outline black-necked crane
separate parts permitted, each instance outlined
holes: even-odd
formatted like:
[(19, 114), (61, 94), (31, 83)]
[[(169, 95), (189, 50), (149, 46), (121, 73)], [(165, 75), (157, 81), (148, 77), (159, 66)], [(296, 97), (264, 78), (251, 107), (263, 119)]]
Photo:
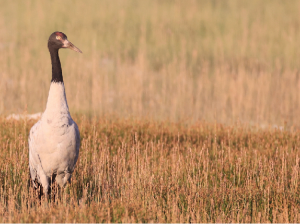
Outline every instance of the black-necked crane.
[(61, 32), (55, 32), (50, 35), (48, 42), (48, 48), (50, 53), (52, 66), (52, 77), (46, 108), (40, 120), (31, 128), (28, 141), (29, 145), (29, 164), (31, 180), (37, 189), (37, 185), (42, 185), (43, 191), (47, 194), (50, 188), (51, 181), (56, 181), (59, 186), (62, 187), (68, 182), (69, 182), (79, 155), (80, 139), (80, 135), (77, 124), (75, 123), (70, 115), (66, 97), (60, 60), (58, 52), (60, 48), (69, 48), (77, 52), (83, 53), (78, 48), (68, 41), (67, 36)]

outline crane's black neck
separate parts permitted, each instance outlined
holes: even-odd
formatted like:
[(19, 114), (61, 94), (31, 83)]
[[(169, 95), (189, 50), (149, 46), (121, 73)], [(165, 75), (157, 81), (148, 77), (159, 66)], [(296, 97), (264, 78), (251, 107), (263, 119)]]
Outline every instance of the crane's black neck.
[(59, 82), (63, 83), (63, 81), (62, 70), (60, 61), (58, 51), (60, 49), (53, 48), (49, 48), (50, 56), (51, 54), (52, 71), (52, 78), (51, 82)]

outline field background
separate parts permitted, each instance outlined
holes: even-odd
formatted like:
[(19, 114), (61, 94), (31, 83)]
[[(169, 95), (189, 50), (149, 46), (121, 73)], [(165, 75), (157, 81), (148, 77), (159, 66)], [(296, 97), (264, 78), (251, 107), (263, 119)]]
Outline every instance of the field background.
[[(300, 91), (300, 1), (259, 0), (163, 1), (156, 0), (104, 1), (97, 0), (81, 1), (68, 0), (64, 1), (20, 1), (0, 0), (0, 222), (300, 222), (300, 190), (299, 185), (300, 163)], [(47, 43), (49, 35), (55, 31), (64, 31), (72, 43), (82, 50), (82, 55), (69, 50), (60, 51), (67, 97), (70, 111), (81, 132), (81, 146), (79, 159), (71, 183), (54, 199), (38, 201), (31, 188), (27, 189), (28, 173), (28, 132), (36, 120), (5, 120), (9, 113), (39, 113), (45, 109), (51, 77), (51, 66)]]
[(287, 1), (262, 1), (258, 0), (243, 2), (237, 0), (221, 1), (58, 1), (24, 1), (20, 2), (0, 0), (0, 114), (21, 113), (27, 108), (28, 113), (42, 112), (45, 107), (51, 76), (51, 66), (47, 43), (49, 35), (56, 30), (65, 32), (70, 40), (83, 51), (83, 55), (67, 50), (61, 50), (61, 58), (68, 102), (72, 113), (84, 113), (93, 116), (114, 114), (123, 117), (146, 117), (158, 120), (185, 121), (193, 122), (198, 120), (215, 121), (229, 124), (237, 120), (262, 125), (278, 125), (299, 126), (300, 94), (299, 64), (300, 52), (300, 2), (295, 0)]
[(75, 117), (82, 137), (79, 158), (72, 179), (72, 183), (67, 185), (61, 193), (56, 195), (56, 200), (51, 199), (46, 203), (45, 198), (40, 202), (32, 188), (28, 188), (28, 150), (27, 143), (28, 131), (35, 121), (8, 121), (0, 118), (0, 222), (93, 222), (139, 222), (169, 222), (178, 223), (203, 222), (236, 223), (245, 222), (280, 223), (289, 222), (300, 223), (300, 163), (300, 131), (282, 131), (276, 129), (264, 130), (251, 130), (245, 125), (224, 126), (217, 124), (198, 123), (188, 127), (184, 125), (144, 120), (95, 118), (90, 120), (85, 116)]

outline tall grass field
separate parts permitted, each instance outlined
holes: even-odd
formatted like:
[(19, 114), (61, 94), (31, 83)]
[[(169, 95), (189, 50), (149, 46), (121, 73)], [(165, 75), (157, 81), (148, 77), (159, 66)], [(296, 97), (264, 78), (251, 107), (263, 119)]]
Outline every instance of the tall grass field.
[(68, 35), (68, 39), (83, 51), (82, 55), (66, 50), (60, 50), (67, 97), (71, 112), (89, 114), (90, 116), (113, 115), (124, 117), (153, 118), (157, 120), (185, 121), (192, 122), (201, 120), (231, 124), (237, 120), (264, 125), (282, 125), (286, 122), (288, 126), (299, 126), (300, 94), (299, 62), (300, 54), (300, 4), (297, 0), (285, 1), (262, 1), (256, 0), (244, 2), (236, 0), (220, 1), (73, 1), (19, 1), (0, 0), (0, 114), (21, 113), (27, 108), (29, 113), (41, 112), (45, 108), (51, 77), (51, 66), (47, 43), (49, 35), (54, 31), (62, 31)]
[[(300, 190), (299, 186), (300, 148), (300, 2), (296, 0), (285, 1), (275, 0), (260, 1), (220, 0), (181, 0), (110, 1), (94, 0), (84, 1), (64, 0), (42, 1), (34, 0), (18, 1), (0, 0), (0, 222), (300, 222)], [(44, 111), (47, 100), (51, 77), (51, 64), (47, 44), (49, 36), (54, 31), (63, 31), (70, 41), (84, 52), (80, 54), (67, 50), (60, 50), (66, 93), (71, 114), (78, 125), (81, 135), (81, 145), (79, 157), (71, 183), (50, 198), (40, 200), (28, 183), (28, 132), (36, 120), (31, 119), (7, 120), (9, 114), (30, 114)]]
[(265, 130), (250, 128), (240, 124), (227, 127), (217, 124), (198, 123), (188, 127), (177, 123), (156, 122), (144, 120), (98, 118), (90, 120), (83, 116), (75, 118), (79, 126), (82, 140), (79, 158), (71, 182), (53, 198), (48, 200), (44, 198), (40, 201), (35, 191), (28, 187), (28, 151), (27, 140), (28, 132), (34, 121), (9, 121), (2, 119), (0, 123), (0, 142), (1, 146), (0, 165), (0, 222), (151, 222), (296, 222), (300, 222), (299, 195), (299, 163), (300, 131), (282, 131), (275, 129)]

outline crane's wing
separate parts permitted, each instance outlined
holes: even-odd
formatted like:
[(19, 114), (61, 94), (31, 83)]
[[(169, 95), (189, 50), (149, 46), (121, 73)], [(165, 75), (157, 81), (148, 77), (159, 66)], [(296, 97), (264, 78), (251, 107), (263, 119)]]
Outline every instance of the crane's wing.
[(76, 162), (77, 162), (79, 154), (80, 142), (80, 133), (77, 125), (73, 120), (75, 128), (76, 140), (76, 156), (74, 166), (72, 169), (72, 171), (74, 170)]
[(39, 137), (39, 130), (38, 132), (41, 122), (42, 121), (39, 121), (31, 128), (28, 140), (29, 148), (29, 166), (31, 179), (33, 183), (33, 184), (36, 188), (36, 186), (34, 182), (36, 178), (38, 182), (42, 182), (40, 181), (40, 177), (41, 173), (42, 175), (44, 174), (42, 165), (40, 157), (38, 153), (37, 153), (40, 142), (38, 141)]

